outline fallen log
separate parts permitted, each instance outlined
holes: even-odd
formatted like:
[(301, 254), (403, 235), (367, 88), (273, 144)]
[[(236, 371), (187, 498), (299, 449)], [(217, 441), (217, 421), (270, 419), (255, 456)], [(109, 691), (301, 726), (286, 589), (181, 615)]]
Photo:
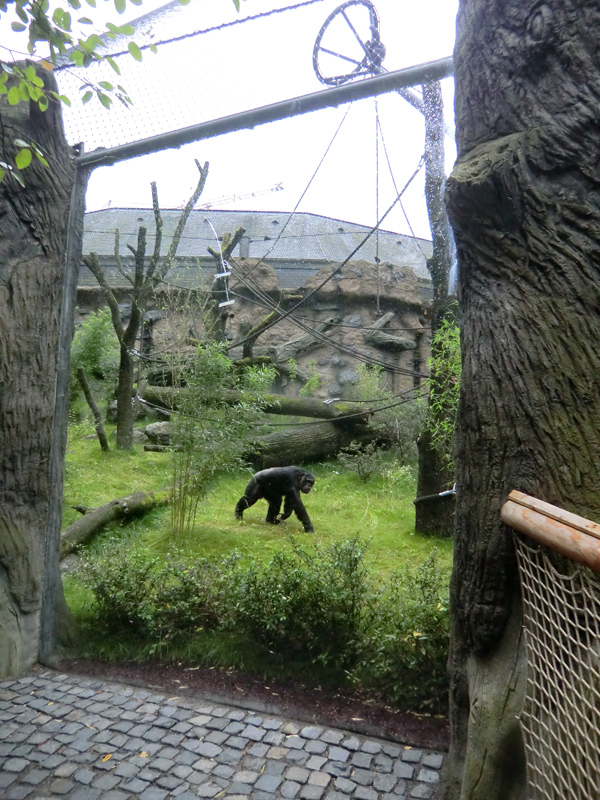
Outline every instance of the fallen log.
[[(264, 396), (261, 405), (264, 412), (272, 414), (286, 415), (335, 420), (352, 415), (352, 425), (366, 424), (372, 412), (368, 409), (362, 409), (357, 416), (357, 404), (344, 402), (326, 403), (322, 400), (313, 398), (289, 397), (283, 395), (269, 394)], [(188, 390), (169, 387), (145, 386), (141, 397), (143, 401), (172, 410), (177, 410), (178, 396), (184, 397)], [(223, 399), (232, 405), (242, 401), (242, 396), (238, 391), (230, 390), (224, 393)]]
[(319, 462), (335, 456), (342, 448), (346, 447), (352, 442), (366, 443), (381, 439), (381, 432), (367, 426), (357, 427), (342, 427), (334, 422), (325, 422), (318, 425), (304, 424), (256, 438), (251, 449), (243, 455), (255, 470), (298, 463)]
[[(124, 519), (143, 514), (152, 509), (168, 504), (171, 498), (171, 490), (164, 490), (156, 492), (143, 492), (139, 491), (132, 494), (109, 502), (95, 509), (87, 511), (83, 516), (72, 524), (61, 534), (60, 555), (61, 559), (89, 540), (91, 536), (113, 521)], [(78, 510), (84, 508), (79, 505)]]

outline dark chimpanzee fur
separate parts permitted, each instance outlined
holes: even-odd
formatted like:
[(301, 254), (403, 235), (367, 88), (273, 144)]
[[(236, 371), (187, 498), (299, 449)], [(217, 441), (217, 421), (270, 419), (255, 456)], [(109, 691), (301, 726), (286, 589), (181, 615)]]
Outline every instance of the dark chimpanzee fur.
[[(298, 518), (303, 524), (305, 532), (314, 532), (314, 528), (301, 499), (300, 492), (308, 494), (311, 490), (315, 482), (315, 477), (308, 471), (294, 466), (268, 468), (258, 472), (252, 477), (245, 490), (244, 496), (236, 504), (235, 513), (236, 519), (243, 519), (243, 511), (255, 504), (259, 499), (264, 498), (269, 504), (266, 521), (275, 525), (285, 520), (294, 512)], [(279, 516), (283, 496), (285, 499), (283, 513)]]

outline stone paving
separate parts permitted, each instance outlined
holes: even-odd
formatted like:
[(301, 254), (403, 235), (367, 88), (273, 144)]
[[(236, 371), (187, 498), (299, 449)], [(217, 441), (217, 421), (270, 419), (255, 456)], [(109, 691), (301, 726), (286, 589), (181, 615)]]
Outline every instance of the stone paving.
[(307, 724), (189, 698), (170, 697), (122, 684), (100, 682), (73, 675), (58, 674), (50, 670), (0, 682), (0, 799), (129, 800), (190, 800), (219, 798), (233, 800), (405, 800), (409, 798), (432, 798), (439, 783), (444, 754), (410, 747), (313, 724)]

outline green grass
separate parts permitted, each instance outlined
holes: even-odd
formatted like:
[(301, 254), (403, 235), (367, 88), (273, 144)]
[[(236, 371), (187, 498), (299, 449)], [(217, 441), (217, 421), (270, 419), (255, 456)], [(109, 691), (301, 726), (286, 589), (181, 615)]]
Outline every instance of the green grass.
[[(453, 544), (451, 540), (417, 536), (414, 531), (415, 470), (400, 469), (391, 456), (387, 456), (383, 472), (365, 483), (336, 461), (307, 466), (318, 478), (314, 490), (303, 498), (315, 527), (317, 537), (305, 533), (295, 516), (278, 526), (266, 524), (266, 502), (260, 501), (245, 512), (242, 524), (234, 519), (234, 508), (250, 477), (250, 470), (219, 477), (201, 502), (194, 528), (183, 537), (172, 535), (169, 508), (156, 509), (125, 525), (113, 524), (82, 549), (82, 555), (107, 554), (116, 544), (131, 543), (160, 558), (175, 555), (191, 565), (197, 557), (219, 558), (237, 551), (246, 565), (252, 560), (268, 563), (278, 551), (292, 549), (290, 533), (301, 543), (320, 542), (323, 547), (358, 536), (370, 542), (364, 558), (374, 583), (383, 582), (394, 570), (421, 565), (436, 548), (439, 567), (450, 572)], [(97, 623), (92, 591), (82, 586), (75, 575), (64, 573), (65, 597), (82, 631), (76, 655), (113, 660), (138, 660), (159, 659), (166, 662), (217, 665), (274, 677), (278, 676), (334, 686), (343, 683), (345, 675), (317, 662), (286, 660), (286, 654), (269, 653), (238, 632), (203, 631), (201, 635), (165, 642), (148, 641), (131, 630), (107, 634)], [(63, 529), (80, 515), (71, 506), (77, 504), (94, 507), (137, 490), (153, 491), (166, 488), (172, 483), (170, 457), (168, 453), (147, 453), (139, 446), (128, 452), (114, 450), (103, 454), (96, 439), (82, 439), (82, 426), (72, 430), (67, 452)], [(422, 680), (417, 670), (415, 682)]]
[[(384, 473), (365, 483), (334, 460), (327, 463), (309, 466), (318, 480), (311, 493), (303, 497), (319, 538), (326, 543), (358, 535), (371, 541), (366, 558), (373, 568), (384, 576), (397, 567), (422, 562), (435, 546), (438, 550), (440, 565), (450, 568), (453, 545), (451, 540), (422, 537), (414, 534), (414, 512), (415, 480), (403, 476), (396, 482)], [(266, 502), (260, 501), (246, 511), (242, 524), (234, 519), (234, 508), (251, 474), (250, 470), (220, 477), (201, 502), (195, 526), (188, 536), (174, 538), (170, 529), (170, 512), (168, 508), (157, 510), (123, 527), (115, 525), (112, 530), (140, 541), (154, 553), (164, 555), (178, 550), (190, 556), (221, 556), (237, 550), (248, 557), (266, 561), (278, 550), (288, 546), (287, 533), (304, 536), (301, 523), (293, 516), (284, 524), (276, 527), (266, 523)], [(94, 507), (137, 490), (150, 491), (164, 489), (172, 483), (168, 453), (149, 453), (137, 446), (131, 452), (113, 450), (103, 453), (96, 439), (79, 439), (69, 442), (67, 453), (63, 529), (80, 516), (71, 506), (78, 504)], [(96, 546), (101, 543), (103, 533), (96, 537)]]

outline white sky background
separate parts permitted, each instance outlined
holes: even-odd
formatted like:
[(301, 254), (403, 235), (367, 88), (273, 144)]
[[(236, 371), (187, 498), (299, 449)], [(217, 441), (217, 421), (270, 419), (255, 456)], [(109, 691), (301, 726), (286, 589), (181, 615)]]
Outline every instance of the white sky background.
[[(198, 177), (194, 159), (211, 162), (208, 182), (198, 206), (214, 200), (214, 208), (291, 211), (306, 188), (346, 111), (346, 120), (298, 209), (367, 225), (375, 224), (377, 196), (375, 99), (289, 119), (95, 170), (88, 183), (87, 210), (111, 207), (149, 207), (151, 181), (156, 181), (162, 208), (177, 208), (186, 202)], [(75, 99), (65, 117), (70, 142), (85, 141), (86, 151), (126, 142), (323, 89), (312, 68), (312, 50), (320, 26), (342, 0), (324, 0), (306, 8), (277, 14), (159, 48), (156, 55), (146, 51), (141, 65), (129, 57), (118, 59), (123, 74), (120, 80), (135, 102), (131, 109), (120, 108), (117, 102), (109, 112), (94, 101), (81, 107), (76, 83), (66, 76), (60, 77), (61, 90)], [(449, 56), (453, 51), (457, 0), (373, 0), (380, 19), (381, 38), (388, 51), (383, 66), (389, 71)], [(293, 0), (243, 0), (239, 16), (231, 0), (191, 0), (190, 4), (162, 14), (133, 38), (140, 44), (164, 39), (295, 4)], [(377, 99), (381, 127), (396, 186), (402, 188), (416, 168), (423, 150), (423, 116), (395, 93)], [(414, 233), (430, 238), (421, 174), (402, 198)], [(379, 144), (379, 213), (380, 217), (396, 196), (381, 140)], [(449, 135), (446, 139), (448, 170), (454, 161), (452, 79), (443, 82)], [(139, 8), (129, 5), (123, 18), (102, 3), (105, 16), (115, 23), (152, 11), (163, 3), (147, 0)], [(398, 207), (383, 223), (382, 228), (410, 234), (409, 226)], [(113, 70), (105, 66), (95, 79), (115, 81)], [(280, 191), (266, 191), (276, 186), (284, 186)]]

